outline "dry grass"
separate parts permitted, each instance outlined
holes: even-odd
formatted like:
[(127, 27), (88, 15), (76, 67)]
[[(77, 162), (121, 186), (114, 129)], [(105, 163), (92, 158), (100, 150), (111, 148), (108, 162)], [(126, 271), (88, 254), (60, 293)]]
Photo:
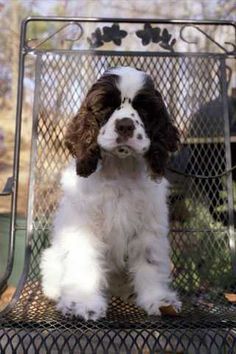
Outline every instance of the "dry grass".
[(16, 288), (12, 286), (8, 286), (6, 290), (1, 294), (0, 299), (0, 311), (2, 311), (11, 300), (15, 292)]

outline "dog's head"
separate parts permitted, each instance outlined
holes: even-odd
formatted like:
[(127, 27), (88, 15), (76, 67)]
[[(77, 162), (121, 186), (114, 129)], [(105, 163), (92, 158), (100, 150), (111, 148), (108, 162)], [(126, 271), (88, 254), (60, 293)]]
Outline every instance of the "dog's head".
[(160, 93), (155, 89), (154, 84), (150, 76), (143, 72), (130, 67), (117, 67), (109, 70), (92, 86), (82, 104), (78, 113), (69, 124), (66, 133), (65, 142), (70, 152), (77, 160), (77, 174), (86, 177), (95, 171), (102, 151), (110, 153), (122, 158), (132, 155), (142, 155), (146, 161), (153, 177), (162, 176), (170, 152), (176, 151), (179, 138), (178, 131), (171, 121)]

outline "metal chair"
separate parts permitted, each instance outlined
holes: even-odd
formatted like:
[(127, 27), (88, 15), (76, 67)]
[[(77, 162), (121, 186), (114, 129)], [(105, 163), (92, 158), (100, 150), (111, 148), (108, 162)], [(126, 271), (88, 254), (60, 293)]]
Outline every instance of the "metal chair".
[[(30, 75), (35, 87), (32, 114), (32, 138), (27, 221), (25, 228), (26, 237), (24, 269), (13, 299), (0, 315), (0, 354), (85, 353), (173, 353), (197, 354), (236, 353), (236, 310), (234, 304), (226, 299), (225, 294), (236, 292), (235, 270), (236, 264), (234, 223), (233, 188), (231, 168), (229, 102), (228, 98), (236, 53), (235, 38), (236, 24), (225, 21), (184, 21), (131, 19), (45, 18), (27, 18), (22, 24), (21, 37), (15, 149), (14, 172), (0, 196), (9, 194), (12, 198), (8, 262), (6, 270), (1, 279), (0, 288), (6, 284), (13, 268), (15, 238), (17, 227), (17, 204), (19, 188), (21, 127), (24, 104), (24, 79)], [(177, 288), (183, 302), (183, 311), (177, 316), (150, 317), (142, 310), (117, 298), (112, 299), (106, 318), (96, 322), (64, 317), (55, 310), (55, 305), (43, 296), (40, 286), (39, 260), (42, 249), (48, 245), (52, 217), (57, 205), (59, 190), (58, 178), (61, 170), (68, 160), (68, 154), (63, 144), (63, 137), (66, 123), (77, 111), (88, 88), (109, 66), (129, 65), (147, 71), (153, 78), (181, 132), (182, 148), (172, 158), (167, 175), (172, 183), (172, 192), (170, 197), (172, 222), (170, 236), (173, 253), (173, 286)], [(205, 107), (210, 104), (217, 107), (217, 120)], [(38, 30), (41, 39), (31, 37)], [(42, 35), (42, 26), (36, 27), (41, 23), (46, 29)]]

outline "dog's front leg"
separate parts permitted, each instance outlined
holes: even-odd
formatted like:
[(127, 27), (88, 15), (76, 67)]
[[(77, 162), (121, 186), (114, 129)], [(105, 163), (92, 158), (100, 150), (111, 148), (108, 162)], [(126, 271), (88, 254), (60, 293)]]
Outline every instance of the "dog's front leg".
[(172, 305), (176, 311), (180, 311), (181, 304), (175, 292), (169, 286), (170, 281), (171, 267), (169, 256), (169, 243), (167, 237), (168, 230), (160, 225), (156, 225), (154, 231), (150, 228), (146, 227), (141, 233), (131, 240), (129, 247), (129, 265), (133, 280), (134, 289), (137, 296), (137, 304), (146, 310), (149, 315), (160, 315), (160, 307)]
[(63, 275), (61, 281), (61, 295), (57, 307), (63, 314), (80, 316), (86, 320), (90, 319), (95, 320), (105, 316), (107, 306), (104, 291), (106, 287), (106, 279), (104, 259), (104, 254), (105, 250), (104, 245), (90, 230), (84, 227), (83, 227), (68, 231), (61, 239), (63, 243), (64, 256), (63, 263)]

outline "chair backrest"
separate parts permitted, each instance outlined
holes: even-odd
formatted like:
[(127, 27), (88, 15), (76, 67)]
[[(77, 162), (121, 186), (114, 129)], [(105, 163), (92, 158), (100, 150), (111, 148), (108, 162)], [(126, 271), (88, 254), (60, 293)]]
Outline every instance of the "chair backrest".
[[(48, 245), (52, 219), (60, 194), (59, 176), (69, 157), (63, 143), (63, 138), (67, 121), (76, 114), (87, 91), (93, 82), (109, 67), (130, 65), (148, 72), (154, 80), (156, 87), (163, 96), (169, 111), (181, 133), (182, 148), (171, 159), (171, 167), (186, 173), (206, 175), (218, 175), (230, 167), (230, 154), (228, 108), (230, 102), (227, 98), (227, 82), (226, 53), (196, 52), (175, 52), (173, 46), (166, 49), (161, 41), (163, 48), (147, 51), (133, 50), (127, 51), (120, 47), (102, 50), (96, 48), (85, 50), (59, 49), (61, 50), (42, 49), (38, 46), (32, 51), (36, 57), (36, 74), (34, 98), (32, 160), (30, 196), (29, 210), (33, 217), (28, 219), (32, 226), (30, 279), (36, 279), (39, 275), (39, 261), (41, 250)], [(232, 220), (231, 190), (230, 177), (211, 179), (199, 179), (181, 176), (170, 171), (167, 176), (172, 183), (171, 204), (171, 237), (173, 256), (175, 285), (184, 293), (189, 294), (193, 291), (205, 289), (209, 287), (224, 288), (233, 278), (230, 242), (230, 224)], [(160, 34), (165, 30), (160, 27)], [(135, 26), (143, 27), (140, 23)], [(159, 24), (152, 24), (153, 28)]]

